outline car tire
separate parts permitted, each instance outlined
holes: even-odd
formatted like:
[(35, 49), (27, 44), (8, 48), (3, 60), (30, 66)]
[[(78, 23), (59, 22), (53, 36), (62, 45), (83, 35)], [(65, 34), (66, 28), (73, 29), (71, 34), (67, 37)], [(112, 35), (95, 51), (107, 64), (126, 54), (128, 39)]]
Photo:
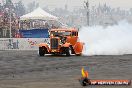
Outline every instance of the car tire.
[(76, 56), (81, 56), (83, 54), (76, 54)]
[(40, 56), (44, 56), (45, 54), (45, 48), (43, 47), (39, 47), (39, 54)]
[(72, 52), (72, 51), (71, 47), (66, 48), (66, 49), (65, 53), (66, 51), (66, 56), (71, 56)]

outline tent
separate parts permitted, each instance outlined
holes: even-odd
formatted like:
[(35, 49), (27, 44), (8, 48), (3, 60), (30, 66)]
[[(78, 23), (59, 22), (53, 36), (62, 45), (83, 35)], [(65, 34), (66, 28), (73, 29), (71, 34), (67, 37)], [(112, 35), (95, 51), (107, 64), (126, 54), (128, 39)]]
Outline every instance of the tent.
[(39, 7), (39, 8), (36, 9), (32, 12), (27, 14), (20, 17), (20, 20), (26, 20), (31, 19), (35, 19), (48, 20), (57, 20), (58, 18), (57, 17), (50, 14), (43, 10)]

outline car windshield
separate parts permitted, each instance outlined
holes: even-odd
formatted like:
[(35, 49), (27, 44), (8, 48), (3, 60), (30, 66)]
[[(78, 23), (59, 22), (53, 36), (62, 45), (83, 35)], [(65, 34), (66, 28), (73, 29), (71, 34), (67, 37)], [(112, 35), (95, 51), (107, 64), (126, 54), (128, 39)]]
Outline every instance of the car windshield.
[(71, 32), (67, 31), (52, 31), (51, 34), (53, 36), (70, 36), (71, 34)]

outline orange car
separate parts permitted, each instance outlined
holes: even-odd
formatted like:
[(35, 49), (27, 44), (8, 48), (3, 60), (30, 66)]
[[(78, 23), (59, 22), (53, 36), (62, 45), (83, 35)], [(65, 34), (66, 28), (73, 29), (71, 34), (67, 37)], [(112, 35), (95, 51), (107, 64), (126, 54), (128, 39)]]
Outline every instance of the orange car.
[(39, 54), (40, 56), (44, 56), (46, 54), (55, 54), (53, 55), (66, 54), (64, 55), (69, 56), (73, 54), (77, 55), (81, 55), (82, 53), (83, 47), (83, 43), (78, 41), (79, 40), (78, 37), (78, 30), (73, 28), (69, 29), (52, 29), (49, 31), (50, 45), (49, 45), (45, 43), (40, 43), (39, 46)]

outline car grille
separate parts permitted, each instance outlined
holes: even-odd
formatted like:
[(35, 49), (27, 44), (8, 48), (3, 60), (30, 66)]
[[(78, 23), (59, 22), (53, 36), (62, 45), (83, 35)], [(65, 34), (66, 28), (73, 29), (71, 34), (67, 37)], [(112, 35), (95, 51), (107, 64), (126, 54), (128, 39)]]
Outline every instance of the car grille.
[(58, 39), (56, 38), (52, 38), (51, 41), (51, 49), (57, 49), (58, 47)]

